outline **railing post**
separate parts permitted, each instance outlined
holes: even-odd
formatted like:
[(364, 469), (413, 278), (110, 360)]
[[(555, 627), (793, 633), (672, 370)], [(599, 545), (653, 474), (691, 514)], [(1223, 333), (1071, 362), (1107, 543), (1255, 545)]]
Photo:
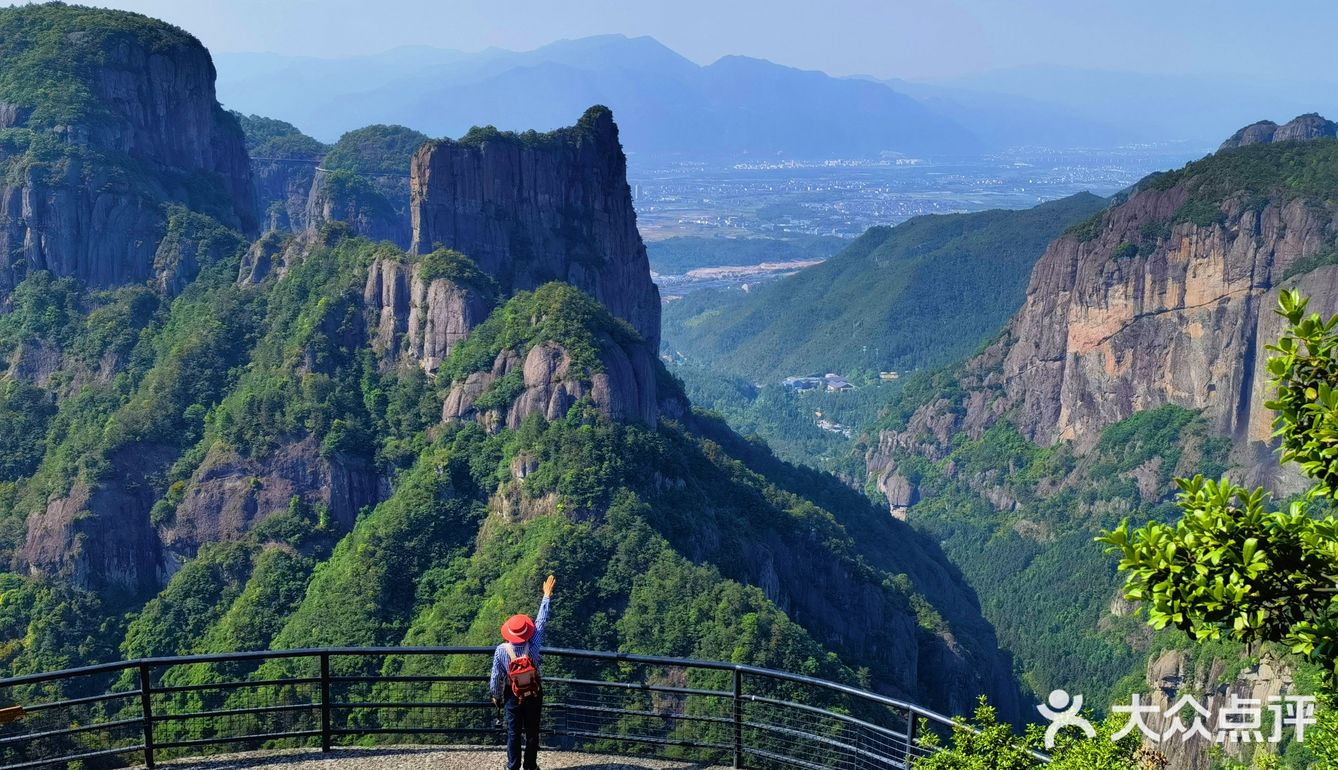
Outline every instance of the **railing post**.
[(140, 694), (142, 713), (142, 721), (145, 767), (151, 769), (155, 767), (153, 718), (151, 697), (152, 693), (150, 668), (148, 664), (142, 663), (138, 667), (140, 686)]
[(331, 752), (331, 703), (330, 654), (323, 651), (320, 655), (321, 713), (321, 751), (326, 752)]
[(917, 728), (917, 721), (914, 709), (908, 709), (907, 743), (905, 759), (908, 767), (912, 756), (917, 738), (916, 732)]
[(742, 710), (743, 706), (742, 693), (742, 670), (736, 667), (733, 672), (733, 697), (732, 701), (733, 737), (734, 753), (733, 768), (743, 768), (743, 757)]

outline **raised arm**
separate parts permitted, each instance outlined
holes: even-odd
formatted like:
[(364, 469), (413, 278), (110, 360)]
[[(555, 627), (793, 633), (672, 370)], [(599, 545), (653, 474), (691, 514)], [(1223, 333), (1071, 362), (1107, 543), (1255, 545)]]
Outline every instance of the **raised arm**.
[(556, 581), (555, 576), (549, 575), (543, 586), (543, 595), (535, 621), (535, 632), (531, 644), (531, 655), (537, 666), (543, 643), (543, 638), (549, 612), (551, 597)]

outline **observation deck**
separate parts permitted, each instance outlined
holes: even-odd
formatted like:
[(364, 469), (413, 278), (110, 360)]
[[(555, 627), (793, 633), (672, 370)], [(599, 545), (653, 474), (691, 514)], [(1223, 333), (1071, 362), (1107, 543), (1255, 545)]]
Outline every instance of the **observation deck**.
[[(492, 647), (297, 649), (131, 660), (0, 680), (0, 703), (22, 706), (21, 716), (0, 728), (0, 768), (12, 770), (80, 765), (90, 769), (135, 766), (220, 770), (224, 767), (442, 769), (495, 767), (502, 763), (502, 723), (486, 692)], [(950, 718), (915, 705), (847, 685), (797, 674), (719, 662), (564, 649), (544, 650), (543, 765), (548, 768), (679, 770), (710, 767), (874, 770), (907, 767), (933, 749), (919, 739), (926, 729), (944, 736), (954, 728)]]

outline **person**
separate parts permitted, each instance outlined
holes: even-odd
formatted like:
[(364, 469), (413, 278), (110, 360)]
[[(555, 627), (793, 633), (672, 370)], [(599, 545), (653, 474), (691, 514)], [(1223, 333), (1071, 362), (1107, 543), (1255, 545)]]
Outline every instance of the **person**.
[[(505, 641), (497, 646), (494, 655), (490, 680), (490, 692), (494, 706), (504, 709), (507, 735), (507, 770), (538, 770), (537, 761), (542, 700), (538, 677), (543, 636), (549, 612), (551, 597), (556, 581), (555, 576), (549, 575), (543, 586), (543, 596), (535, 620), (523, 614), (513, 616), (502, 625), (501, 634)], [(534, 675), (532, 688), (522, 677), (527, 668)], [(513, 687), (513, 674), (519, 678)], [(521, 689), (522, 696), (517, 696), (516, 689)], [(522, 766), (522, 737), (524, 745)]]

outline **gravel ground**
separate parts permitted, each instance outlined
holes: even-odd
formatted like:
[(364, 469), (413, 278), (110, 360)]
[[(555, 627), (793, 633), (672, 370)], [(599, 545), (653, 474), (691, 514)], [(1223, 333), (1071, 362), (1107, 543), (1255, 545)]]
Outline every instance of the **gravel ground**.
[[(198, 759), (170, 761), (158, 765), (175, 770), (231, 770), (235, 769), (266, 770), (272, 768), (290, 770), (501, 770), (504, 766), (504, 752), (501, 748), (479, 749), (457, 749), (398, 747), (392, 748), (358, 749), (342, 748), (325, 755), (319, 751), (301, 750), (221, 755)], [(704, 766), (685, 762), (549, 751), (540, 753), (540, 763), (543, 770), (711, 770)]]

